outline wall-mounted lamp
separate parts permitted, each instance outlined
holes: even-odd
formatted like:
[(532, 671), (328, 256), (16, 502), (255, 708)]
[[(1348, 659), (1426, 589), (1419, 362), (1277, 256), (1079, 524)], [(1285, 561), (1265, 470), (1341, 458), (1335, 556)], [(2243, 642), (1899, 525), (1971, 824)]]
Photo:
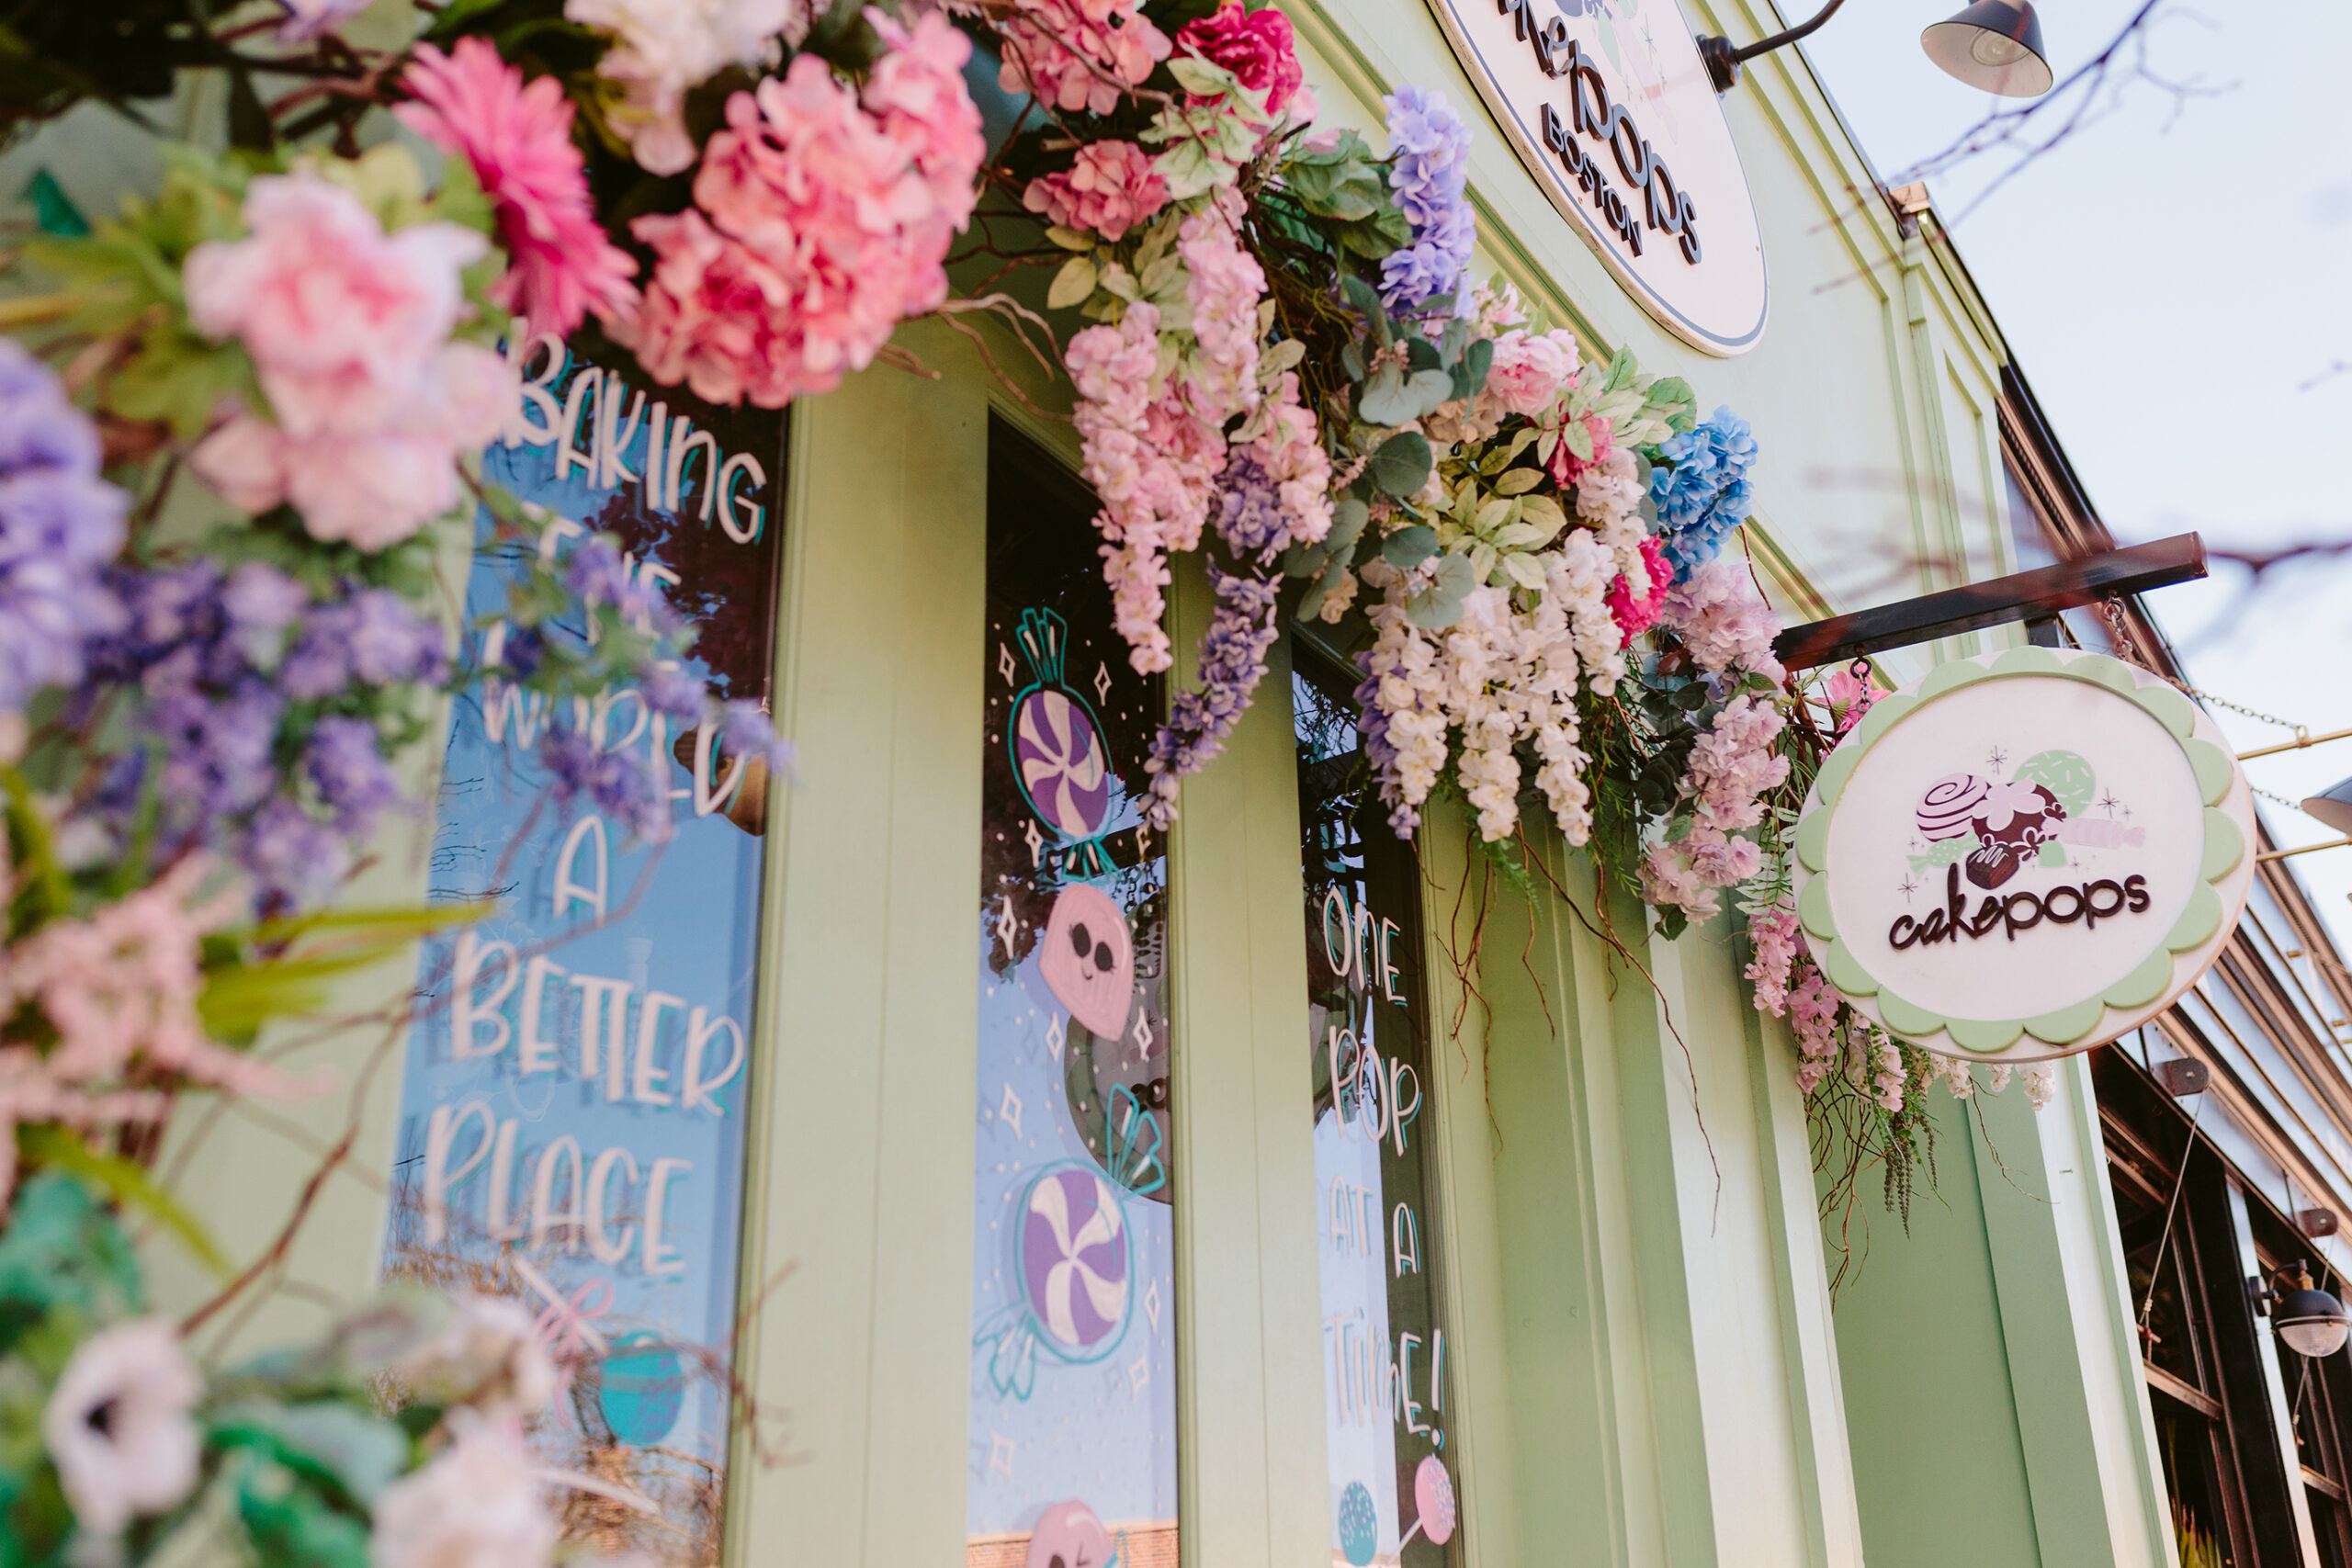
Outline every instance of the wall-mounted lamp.
[(2292, 1273), (2296, 1285), (2282, 1291), (2258, 1275), (2248, 1277), (2249, 1296), (2257, 1314), (2269, 1315), (2278, 1337), (2300, 1355), (2315, 1358), (2332, 1355), (2343, 1347), (2352, 1328), (2352, 1320), (2340, 1301), (2331, 1293), (2313, 1288), (2306, 1261), (2299, 1260), (2292, 1269), (2278, 1270), (2277, 1280), (2283, 1281)]
[[(1956, 79), (1987, 92), (2016, 97), (2033, 97), (2048, 92), (2055, 80), (2044, 52), (2038, 19), (2029, 0), (1979, 0), (1951, 18), (1925, 29), (1921, 44), (1931, 61)], [(1807, 21), (1744, 47), (1735, 48), (1725, 37), (1703, 36), (1696, 41), (1719, 95), (1737, 85), (1742, 63), (1805, 38), (1824, 25), (1845, 2), (1831, 0), (1819, 13)]]

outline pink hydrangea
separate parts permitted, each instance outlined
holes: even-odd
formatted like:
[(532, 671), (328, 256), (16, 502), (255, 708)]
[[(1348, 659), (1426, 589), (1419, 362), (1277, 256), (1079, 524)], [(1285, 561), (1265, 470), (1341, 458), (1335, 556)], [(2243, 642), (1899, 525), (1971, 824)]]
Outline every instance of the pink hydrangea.
[(605, 321), (627, 314), (636, 305), (635, 260), (610, 242), (596, 219), (581, 155), (571, 140), (573, 111), (557, 77), (544, 76), (529, 83), (483, 39), (467, 36), (447, 55), (429, 44), (419, 45), (401, 84), (413, 100), (393, 109), (401, 122), (450, 153), (465, 157), (494, 208), (500, 240), (511, 257), (509, 269), (489, 290), (491, 299), (526, 320), (530, 331), (565, 336), (592, 310)]
[(1736, 668), (1760, 674), (1778, 683), (1786, 672), (1772, 652), (1772, 643), (1780, 629), (1777, 618), (1756, 592), (1743, 561), (1719, 559), (1701, 568), (1668, 594), (1662, 622), (1684, 641), (1699, 666), (1713, 674)]
[(1031, 181), (1023, 195), (1023, 206), (1057, 225), (1098, 235), (1113, 243), (1165, 208), (1169, 194), (1148, 154), (1134, 142), (1115, 140), (1091, 143), (1080, 149), (1070, 170), (1047, 175)]
[(932, 195), (934, 209), (919, 230), (944, 224), (944, 231), (922, 233), (922, 243), (937, 243), (943, 254), (948, 234), (965, 229), (978, 200), (977, 175), (988, 152), (982, 119), (961, 74), (971, 55), (971, 41), (939, 10), (925, 11), (906, 29), (879, 9), (868, 7), (865, 16), (890, 51), (874, 67), (864, 88), (864, 104), (886, 135), (904, 148)]
[(1490, 419), (1510, 413), (1532, 418), (1549, 412), (1575, 383), (1579, 365), (1578, 347), (1572, 333), (1557, 329), (1538, 335), (1515, 327), (1494, 339), (1494, 355), (1480, 399), (1480, 412)]
[(1238, 0), (1227, 0), (1215, 11), (1184, 26), (1176, 37), (1176, 48), (1193, 53), (1232, 73), (1245, 89), (1265, 93), (1267, 115), (1279, 118), (1303, 83), (1303, 71), (1296, 57), (1294, 29), (1286, 16), (1272, 5), (1251, 13)]
[(1110, 113), (1130, 88), (1141, 85), (1171, 50), (1170, 38), (1139, 13), (1135, 0), (1015, 0), (1015, 11), (1001, 28), (1003, 46), (999, 85), (1008, 93), (1033, 93), (1050, 107), (1067, 112)]
[(1625, 642), (1629, 643), (1656, 625), (1664, 613), (1667, 591), (1671, 585), (1673, 568), (1657, 538), (1646, 536), (1640, 540), (1638, 547), (1646, 579), (1642, 596), (1636, 599), (1632, 577), (1621, 575), (1608, 592), (1608, 607)]
[(425, 222), (389, 234), (353, 193), (312, 173), (254, 178), (243, 203), (248, 238), (199, 244), (185, 264), (184, 287), (191, 323), (208, 338), (242, 340), (275, 420), (251, 410), (236, 412), (190, 455), (197, 474), (235, 505), (255, 512), (290, 502), (313, 536), (377, 550), (405, 537), (458, 502), (457, 460), (499, 432), (514, 396), (512, 369), (491, 349), (449, 339), (464, 308), (460, 272), (487, 251), (481, 236), (450, 222)]
[(1754, 1006), (1758, 1011), (1779, 1016), (1787, 1011), (1792, 967), (1796, 958), (1799, 926), (1793, 911), (1778, 906), (1753, 918), (1749, 931), (1753, 956), (1743, 973), (1754, 987)]
[(1826, 696), (1836, 726), (1836, 733), (1842, 736), (1857, 725), (1877, 700), (1885, 694), (1876, 683), (1875, 671), (1864, 665), (1864, 674), (1858, 678), (1849, 669), (1841, 669), (1830, 677), (1826, 685)]
[(760, 407), (780, 407), (805, 387), (797, 355), (783, 328), (794, 299), (794, 288), (778, 268), (748, 246), (713, 229), (699, 211), (691, 209), (675, 215), (651, 215), (636, 220), (632, 231), (656, 253), (656, 263), (638, 316), (615, 334), (634, 351), (648, 374), (665, 386), (684, 382), (698, 398), (727, 406), (747, 400)]
[(903, 317), (933, 309), (946, 296), (945, 249), (971, 212), (971, 183), (986, 147), (955, 69), (967, 44), (935, 13), (902, 33), (884, 17), (884, 37), (898, 46), (876, 69), (870, 111), (816, 54), (797, 56), (786, 74), (729, 99), (726, 127), (710, 139), (693, 188), (699, 211), (639, 219), (632, 230), (657, 253), (639, 321), (615, 332), (659, 381), (686, 380), (700, 397), (776, 407), (798, 395), (831, 390), (845, 374), (868, 365)]

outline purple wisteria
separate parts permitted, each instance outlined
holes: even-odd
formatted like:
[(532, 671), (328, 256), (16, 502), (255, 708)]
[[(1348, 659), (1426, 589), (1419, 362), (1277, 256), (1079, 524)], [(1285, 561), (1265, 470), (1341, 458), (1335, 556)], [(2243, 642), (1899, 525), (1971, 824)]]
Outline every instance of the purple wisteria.
[(1279, 575), (1259, 577), (1226, 573), (1211, 563), (1207, 569), (1217, 604), (1201, 644), (1200, 689), (1178, 694), (1169, 720), (1155, 736), (1145, 766), (1151, 782), (1141, 809), (1146, 823), (1163, 830), (1174, 820), (1179, 783), (1218, 755), (1266, 670), (1265, 656), (1276, 637), (1275, 612), (1281, 583)]
[(74, 685), (83, 678), (86, 640), (119, 627), (122, 610), (102, 581), (103, 567), (123, 547), (128, 497), (98, 478), (102, 446), (95, 426), (68, 399), (54, 374), (12, 340), (0, 339), (0, 715), (17, 714), (42, 688)]
[(349, 870), (353, 848), (373, 835), (383, 811), (406, 806), (385, 756), (386, 717), (406, 713), (412, 683), (439, 683), (447, 671), (439, 630), (388, 589), (346, 588), (323, 602), (276, 566), (250, 561), (230, 569), (201, 558), (160, 569), (113, 568), (107, 581), (120, 618), (87, 648), (89, 673), (129, 703), (121, 720), (130, 742), (93, 804), (91, 820), (127, 846), (145, 811), (154, 812), (156, 856), (164, 862), (198, 848), (226, 852), (251, 877), (259, 907), (278, 910), (325, 897)]
[(1432, 299), (1455, 293), (1471, 259), (1476, 235), (1475, 217), (1466, 199), (1467, 161), (1471, 131), (1442, 94), (1412, 84), (1384, 98), (1392, 159), (1389, 183), (1397, 207), (1411, 226), (1413, 243), (1383, 259), (1382, 298), (1391, 308), (1420, 306)]

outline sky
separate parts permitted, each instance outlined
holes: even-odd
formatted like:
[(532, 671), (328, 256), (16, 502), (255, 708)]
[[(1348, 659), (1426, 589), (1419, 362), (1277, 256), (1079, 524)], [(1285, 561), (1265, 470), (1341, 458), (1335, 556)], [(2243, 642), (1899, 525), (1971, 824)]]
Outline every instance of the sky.
[[(2352, 541), (2352, 494), (2342, 481), (2352, 407), (2352, 118), (2340, 73), (2352, 51), (2352, 5), (2320, 0), (2165, 0), (2145, 29), (2147, 71), (2185, 89), (2177, 94), (2128, 71), (2085, 126), (1986, 194), (2016, 160), (1986, 152), (1928, 182), (1941, 215), (2095, 505), (2120, 544), (2197, 530), (2211, 548), (2256, 551), (2309, 540)], [(2324, 733), (2352, 725), (2352, 554), (2276, 568), (2256, 583), (2243, 568), (2217, 565), (2211, 581), (2164, 589), (2146, 599), (2204, 692)], [(1803, 47), (1882, 175), (1891, 186), (2004, 104), (1946, 77), (1920, 51), (1919, 31), (1960, 9), (1962, 0), (1855, 0)], [(2047, 0), (2039, 8), (2049, 57), (2062, 81), (2114, 39), (2143, 0)], [(2246, 763), (2254, 785), (2293, 803), (2352, 774), (2352, 739)], [(2352, 848), (2316, 852), (2291, 863), (2345, 950), (2352, 952)], [(2288, 804), (2256, 802), (2282, 845), (2325, 841), (2337, 836)], [(2293, 731), (2215, 708), (2215, 716), (2242, 750), (2293, 739)], [(1812, 15), (1813, 0), (1783, 0), (1784, 14)]]

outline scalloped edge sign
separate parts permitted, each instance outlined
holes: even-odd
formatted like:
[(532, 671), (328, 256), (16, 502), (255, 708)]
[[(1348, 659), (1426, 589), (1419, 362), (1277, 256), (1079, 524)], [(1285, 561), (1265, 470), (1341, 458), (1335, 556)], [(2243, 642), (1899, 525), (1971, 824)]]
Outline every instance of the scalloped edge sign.
[[(2216, 724), (2183, 694), (2159, 678), (2104, 654), (2030, 646), (1940, 664), (1914, 684), (1881, 698), (1820, 767), (1796, 827), (1793, 867), (1797, 910), (1815, 965), (1848, 1002), (1897, 1037), (1942, 1055), (2019, 1065), (2075, 1055), (2129, 1032), (2170, 1006), (2205, 974), (2234, 931), (2255, 874), (2256, 836), (2250, 785)], [(2014, 682), (2019, 703), (2049, 699), (2052, 681), (2082, 683), (2152, 718), (2151, 744), (2177, 747), (2201, 802), (2193, 819), (2181, 802), (2157, 803), (2168, 817), (2123, 829), (2109, 793), (2106, 817), (2092, 819), (2081, 800), (2070, 811), (2031, 778), (2004, 783), (1957, 773), (1935, 780), (1925, 795), (1848, 790), (1861, 761), (1893, 733), (1914, 739), (1956, 693), (1973, 692), (1973, 709), (1994, 684)], [(2118, 920), (2146, 950), (2119, 978), (2095, 979), (2054, 1006), (2034, 1005), (2030, 1016), (2007, 1016), (1996, 1001), (1982, 1010), (1924, 1006), (1899, 994), (1871, 972), (1871, 960), (1920, 941), (1950, 944), (1949, 962), (1968, 966), (1939, 987), (1996, 998), (2015, 994), (2001, 972), (2018, 933), (2043, 922), (2042, 894), (1994, 892), (2038, 856), (2089, 842), (2092, 855), (2125, 852), (2165, 834), (2175, 879), (2195, 878), (2183, 902), (2177, 886), (2148, 888), (2143, 875), (2047, 889), (2052, 920), (2065, 925), (2179, 904), (2178, 913), (2143, 931)], [(1921, 920), (1899, 915), (1885, 940), (1850, 941), (1835, 908), (1866, 901), (1858, 879), (1885, 873), (1883, 859), (1867, 873), (1833, 863), (1833, 839), (1850, 849), (1858, 829), (1882, 843), (1893, 837), (1951, 887), (1976, 913), (1946, 924), (1942, 895)], [(2074, 893), (2075, 913), (2055, 916), (2059, 892)], [(2099, 889), (2112, 889), (2120, 908), (2098, 909)], [(2062, 694), (2079, 707), (2083, 692)], [(1963, 866), (1971, 886), (1959, 893)]]

